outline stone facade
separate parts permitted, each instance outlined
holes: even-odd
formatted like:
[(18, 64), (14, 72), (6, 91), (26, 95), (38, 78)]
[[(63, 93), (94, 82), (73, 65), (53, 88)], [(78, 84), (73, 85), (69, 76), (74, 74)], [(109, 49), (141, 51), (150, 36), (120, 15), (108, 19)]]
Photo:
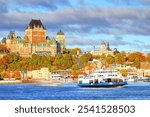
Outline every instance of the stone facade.
[(107, 56), (108, 55), (112, 55), (112, 57), (115, 53), (116, 51), (117, 53), (117, 49), (111, 50), (109, 46), (109, 42), (102, 41), (104, 42), (101, 42), (100, 46), (100, 50), (95, 50), (91, 51), (91, 54), (95, 55), (93, 56), (103, 55), (103, 54)]
[(64, 48), (66, 48), (66, 42), (65, 35), (61, 30), (57, 33), (56, 38), (57, 39), (53, 38), (51, 39), (48, 37), (46, 37), (46, 30), (41, 21), (39, 20), (31, 20), (31, 21), (27, 27), (25, 31), (25, 35), (24, 39), (20, 38), (21, 37), (16, 37), (15, 32), (11, 31), (6, 39), (6, 43), (5, 43), (7, 47), (10, 51), (11, 52), (18, 53), (22, 56), (27, 56), (27, 57), (33, 54), (49, 54), (54, 55), (59, 53), (63, 53)]
[(66, 47), (66, 42), (64, 33), (60, 30), (57, 34), (56, 37), (56, 41), (60, 42), (63, 46), (65, 49)]

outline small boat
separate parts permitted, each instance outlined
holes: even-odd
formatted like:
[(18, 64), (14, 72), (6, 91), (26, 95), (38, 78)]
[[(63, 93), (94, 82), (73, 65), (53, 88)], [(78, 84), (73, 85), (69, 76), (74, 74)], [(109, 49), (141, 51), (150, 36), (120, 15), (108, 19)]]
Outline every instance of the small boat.
[(127, 85), (127, 83), (121, 73), (115, 69), (96, 69), (98, 70), (94, 70), (94, 72), (90, 74), (85, 76), (86, 75), (80, 75), (78, 79), (78, 86), (81, 87), (115, 87)]

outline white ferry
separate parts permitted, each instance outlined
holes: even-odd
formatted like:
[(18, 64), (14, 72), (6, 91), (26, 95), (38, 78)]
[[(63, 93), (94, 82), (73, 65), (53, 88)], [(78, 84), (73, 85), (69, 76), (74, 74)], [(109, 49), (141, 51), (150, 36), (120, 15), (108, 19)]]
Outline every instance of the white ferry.
[(115, 87), (120, 86), (127, 85), (127, 83), (121, 73), (119, 72), (115, 69), (98, 69), (93, 72), (93, 73), (86, 76), (80, 75), (78, 79), (78, 86), (81, 87)]

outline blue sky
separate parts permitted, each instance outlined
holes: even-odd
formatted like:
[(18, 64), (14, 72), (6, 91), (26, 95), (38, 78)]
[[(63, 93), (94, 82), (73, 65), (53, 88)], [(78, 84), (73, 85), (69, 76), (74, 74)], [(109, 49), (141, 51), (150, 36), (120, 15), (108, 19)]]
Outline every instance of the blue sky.
[(150, 41), (149, 43), (150, 35), (150, 0), (23, 0), (0, 0), (0, 38), (7, 37), (9, 30), (14, 30), (18, 36), (24, 37), (25, 29), (29, 23), (31, 19), (41, 19), (43, 23), (47, 30), (47, 35), (52, 38), (60, 29), (64, 31), (66, 36), (67, 46), (69, 48), (79, 47), (85, 50), (92, 50), (95, 45), (97, 49), (99, 49), (101, 41), (105, 40), (110, 42), (110, 46), (112, 49), (117, 47), (120, 51), (124, 50), (141, 51), (145, 53), (150, 52)]

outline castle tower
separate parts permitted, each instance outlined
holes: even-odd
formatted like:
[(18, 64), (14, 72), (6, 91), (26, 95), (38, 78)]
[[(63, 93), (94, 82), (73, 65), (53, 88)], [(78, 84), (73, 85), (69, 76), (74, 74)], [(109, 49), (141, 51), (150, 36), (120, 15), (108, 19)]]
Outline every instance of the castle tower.
[(41, 21), (39, 20), (32, 19), (27, 27), (25, 31), (25, 35), (27, 36), (25, 40), (25, 42), (29, 42), (33, 44), (42, 42), (46, 42), (46, 30)]
[(57, 40), (60, 44), (61, 46), (62, 44), (63, 48), (66, 48), (66, 42), (65, 35), (61, 30), (57, 33), (56, 38), (56, 42)]
[(109, 42), (102, 41), (104, 42), (101, 43), (101, 47), (100, 45), (101, 50), (110, 50), (109, 43)]
[(101, 51), (102, 50), (106, 50), (107, 48), (106, 43), (103, 41), (100, 46)]
[(106, 45), (108, 51), (109, 49), (110, 51), (109, 43), (108, 41)]
[(16, 36), (14, 31), (10, 31), (8, 35), (7, 39), (12, 39), (10, 40), (16, 39)]
[(11, 49), (11, 45), (13, 40), (16, 39), (16, 36), (14, 31), (10, 31), (7, 37), (6, 41), (6, 45), (8, 49)]

